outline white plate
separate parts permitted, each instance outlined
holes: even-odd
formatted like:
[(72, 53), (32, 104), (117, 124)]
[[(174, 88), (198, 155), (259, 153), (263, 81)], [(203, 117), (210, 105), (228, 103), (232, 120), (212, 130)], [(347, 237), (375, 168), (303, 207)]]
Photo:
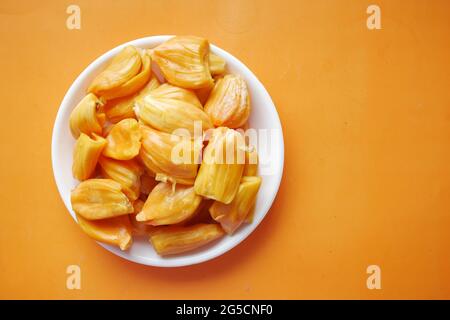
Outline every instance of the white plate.
[[(256, 200), (254, 220), (251, 224), (242, 225), (232, 236), (226, 236), (206, 246), (190, 252), (170, 257), (159, 257), (146, 238), (136, 238), (131, 248), (124, 252), (113, 246), (99, 243), (105, 248), (115, 254), (131, 261), (152, 266), (170, 267), (191, 265), (209, 260), (219, 256), (236, 246), (248, 236), (260, 223), (270, 208), (277, 193), (282, 176), (284, 157), (284, 145), (281, 124), (275, 107), (266, 89), (251, 71), (239, 60), (227, 52), (211, 44), (211, 51), (223, 57), (227, 63), (228, 73), (237, 73), (244, 77), (250, 90), (252, 111), (249, 122), (251, 128), (260, 129), (265, 129), (270, 139), (270, 145), (266, 152), (258, 147), (260, 164), (258, 169), (263, 180)], [(171, 36), (153, 36), (135, 40), (121, 45), (105, 53), (88, 66), (78, 77), (67, 92), (60, 106), (54, 125), (52, 140), (52, 162), (54, 175), (59, 192), (71, 216), (75, 219), (75, 215), (71, 207), (70, 198), (70, 192), (79, 182), (73, 178), (71, 169), (73, 148), (75, 141), (70, 132), (69, 125), (69, 117), (72, 110), (84, 96), (88, 85), (95, 76), (104, 68), (108, 61), (120, 51), (124, 46), (129, 45), (145, 48), (152, 48), (166, 40)], [(85, 236), (80, 230), (80, 237)]]

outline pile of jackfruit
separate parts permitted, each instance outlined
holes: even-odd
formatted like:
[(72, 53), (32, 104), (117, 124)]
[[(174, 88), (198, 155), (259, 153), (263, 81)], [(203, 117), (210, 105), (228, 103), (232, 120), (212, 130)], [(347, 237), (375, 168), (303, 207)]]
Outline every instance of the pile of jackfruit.
[(76, 141), (74, 148), (72, 174), (80, 182), (71, 193), (71, 203), (79, 225), (84, 232), (96, 240), (117, 246), (124, 251), (131, 247), (134, 235), (148, 237), (156, 252), (161, 255), (177, 254), (195, 249), (233, 232), (244, 223), (250, 223), (261, 179), (257, 174), (257, 151), (246, 138), (243, 129), (248, 128), (248, 120), (251, 110), (247, 84), (239, 74), (226, 74), (226, 60), (211, 52), (207, 39), (191, 36), (176, 36), (152, 49), (125, 46), (92, 81), (85, 96), (72, 111), (70, 118), (70, 129)]

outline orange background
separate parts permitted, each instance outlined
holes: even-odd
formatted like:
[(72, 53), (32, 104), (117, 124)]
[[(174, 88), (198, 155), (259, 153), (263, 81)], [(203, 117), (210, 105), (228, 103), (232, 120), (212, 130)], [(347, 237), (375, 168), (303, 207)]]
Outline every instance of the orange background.
[[(33, 1), (1, 0), (0, 5), (0, 69), (1, 107), (0, 144), (0, 298), (143, 298), (147, 299), (196, 298), (450, 298), (450, 40), (450, 1), (281, 1), (242, 0), (200, 1), (147, 0), (137, 1)], [(71, 83), (88, 64), (105, 51), (131, 39), (160, 34), (190, 34), (203, 36), (238, 57), (260, 78), (273, 98), (281, 118), (285, 141), (285, 171), (279, 194), (266, 219), (246, 241), (220, 258), (196, 266), (166, 269), (137, 265), (112, 255), (82, 233), (64, 207), (54, 183), (51, 162), (51, 133), (58, 107)], [(381, 7), (382, 30), (369, 31), (366, 26), (366, 7), (373, 2)], [(82, 290), (66, 290), (66, 266), (78, 264), (82, 272)], [(382, 272), (382, 290), (366, 289), (366, 267), (372, 264), (380, 265)], [(71, 2), (81, 6), (81, 30), (67, 30), (66, 9)]]

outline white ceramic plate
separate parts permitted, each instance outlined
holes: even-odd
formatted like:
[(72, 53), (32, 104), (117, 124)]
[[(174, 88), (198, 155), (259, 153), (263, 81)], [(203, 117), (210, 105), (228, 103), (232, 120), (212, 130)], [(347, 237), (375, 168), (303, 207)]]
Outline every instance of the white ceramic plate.
[[(231, 236), (226, 236), (206, 246), (190, 252), (170, 257), (161, 257), (154, 251), (147, 238), (136, 238), (131, 248), (124, 252), (113, 246), (99, 243), (105, 248), (115, 254), (129, 260), (146, 265), (166, 267), (184, 266), (203, 262), (219, 256), (236, 246), (248, 236), (260, 223), (270, 208), (277, 193), (282, 176), (284, 157), (284, 145), (281, 124), (275, 107), (267, 91), (258, 79), (243, 63), (226, 51), (211, 44), (211, 51), (223, 57), (227, 63), (228, 73), (237, 73), (244, 77), (250, 90), (252, 111), (249, 122), (251, 128), (262, 129), (261, 138), (265, 131), (270, 139), (270, 146), (266, 148), (267, 152), (258, 147), (260, 164), (258, 170), (263, 180), (256, 200), (254, 220), (251, 224), (244, 224)], [(57, 186), (65, 205), (73, 218), (76, 219), (70, 203), (70, 192), (79, 182), (73, 178), (71, 169), (73, 149), (75, 141), (70, 132), (69, 125), (69, 117), (72, 110), (83, 97), (90, 82), (106, 65), (108, 61), (120, 51), (124, 46), (129, 45), (145, 48), (152, 48), (167, 40), (171, 36), (153, 36), (135, 40), (121, 45), (105, 53), (88, 66), (78, 77), (67, 92), (60, 106), (54, 125), (52, 140), (52, 160), (53, 170)], [(80, 230), (80, 237), (85, 236)]]

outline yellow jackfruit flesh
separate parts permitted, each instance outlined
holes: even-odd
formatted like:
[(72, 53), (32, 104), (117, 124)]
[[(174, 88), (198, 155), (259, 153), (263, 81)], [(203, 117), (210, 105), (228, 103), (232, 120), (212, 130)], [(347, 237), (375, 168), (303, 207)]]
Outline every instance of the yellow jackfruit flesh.
[(133, 108), (134, 108), (134, 97), (124, 97), (108, 101), (105, 107), (105, 113), (109, 121), (114, 124), (119, 122), (122, 120), (129, 118), (136, 118)]
[(139, 129), (139, 123), (134, 119), (124, 119), (118, 123), (113, 126), (106, 138), (107, 144), (103, 152), (104, 155), (111, 158), (119, 160), (129, 160), (133, 158), (139, 154), (141, 143), (141, 133)]
[(196, 104), (183, 100), (172, 98), (168, 98), (158, 95), (154, 96), (154, 92), (160, 88), (158, 88), (142, 99), (136, 102), (136, 106), (135, 111), (140, 121), (149, 126), (163, 132), (177, 134), (177, 130), (182, 129), (180, 134), (189, 134), (192, 138), (195, 134), (196, 125), (200, 131), (209, 129), (213, 127), (209, 116)]
[(139, 99), (144, 97), (151, 91), (158, 87), (159, 83), (156, 77), (152, 77), (145, 87), (136, 94), (129, 96), (119, 98), (108, 101), (105, 106), (105, 113), (109, 121), (116, 123), (127, 118), (136, 118), (135, 111), (134, 113), (135, 102)]
[(226, 61), (221, 57), (217, 55), (210, 52), (209, 57), (209, 65), (210, 71), (212, 75), (219, 75), (224, 73), (226, 68)]
[(190, 218), (196, 211), (201, 202), (202, 198), (196, 194), (193, 187), (178, 185), (174, 186), (170, 183), (161, 182), (155, 187), (149, 195), (140, 213), (136, 217), (136, 221), (146, 221), (148, 224), (156, 226), (161, 225), (177, 224)]
[(198, 166), (198, 160), (195, 159), (195, 154), (201, 151), (200, 147), (195, 144), (191, 139), (184, 138), (177, 136), (157, 131), (146, 126), (140, 125), (142, 136), (142, 146), (139, 154), (140, 158), (147, 169), (155, 175), (160, 174), (167, 176), (169, 181), (183, 184), (192, 185), (197, 174)]
[(142, 63), (142, 67), (139, 73), (137, 74), (129, 80), (118, 87), (103, 93), (102, 97), (106, 100), (127, 96), (135, 93), (142, 89), (149, 80), (151, 76), (151, 58), (144, 49), (140, 49), (139, 53), (141, 58)]
[(127, 46), (120, 51), (111, 61), (109, 65), (98, 75), (94, 79), (88, 88), (88, 92), (93, 93), (97, 96), (100, 97), (106, 93), (124, 84), (135, 76), (140, 71), (142, 62), (140, 53), (134, 46)]
[(136, 96), (135, 100), (139, 98), (142, 98), (149, 94), (152, 91), (160, 86), (160, 82), (158, 80), (155, 76), (152, 76), (149, 82), (140, 90)]
[(208, 144), (205, 149), (203, 155), (203, 159), (194, 185), (196, 193), (207, 198), (216, 200), (225, 203), (230, 203), (233, 199), (238, 189), (245, 163), (245, 142), (243, 136), (235, 130), (222, 127), (214, 129)]
[(133, 204), (134, 210), (135, 211), (131, 214), (129, 216), (132, 227), (133, 234), (138, 235), (147, 235), (152, 231), (153, 227), (148, 225), (144, 222), (137, 221), (136, 219), (136, 215), (140, 212), (141, 212), (144, 205), (144, 201), (140, 199), (137, 199)]
[(205, 105), (204, 110), (210, 117), (215, 126), (225, 126), (231, 128), (238, 128), (246, 123), (250, 114), (250, 96), (244, 79), (238, 75), (229, 74), (222, 78), (218, 79)]
[(83, 98), (73, 110), (71, 114), (69, 119), (71, 132), (76, 139), (81, 133), (85, 133), (86, 135), (90, 135), (94, 133), (100, 135), (102, 134), (102, 126), (98, 118), (97, 109), (102, 103), (94, 94), (90, 93)]
[(251, 176), (253, 177), (243, 177), (239, 186), (238, 192), (231, 203), (226, 204), (216, 201), (209, 209), (211, 215), (214, 220), (220, 223), (222, 227), (228, 234), (232, 234), (246, 219), (255, 202), (257, 193), (261, 183), (261, 177)]
[(161, 255), (167, 255), (176, 254), (196, 249), (209, 243), (223, 236), (224, 232), (220, 226), (216, 224), (197, 224), (188, 227), (172, 226), (162, 227), (150, 235), (150, 241), (158, 254)]
[(112, 159), (102, 156), (99, 160), (101, 171), (104, 177), (111, 179), (121, 184), (122, 190), (129, 199), (130, 201), (134, 201), (139, 197), (140, 193), (140, 188), (141, 182), (140, 177), (143, 172), (143, 168), (139, 166), (137, 162), (133, 160), (129, 160), (121, 161)]
[(187, 102), (203, 110), (203, 107), (195, 93), (191, 90), (178, 87), (165, 83), (160, 86), (151, 92), (151, 96), (154, 98), (173, 99)]
[(255, 206), (253, 206), (250, 210), (244, 222), (244, 223), (248, 223), (249, 224), (253, 222), (254, 218), (255, 210)]
[(215, 201), (208, 199), (203, 198), (195, 213), (188, 219), (176, 225), (185, 226), (187, 226), (196, 224), (201, 223), (216, 223), (214, 219), (213, 220), (209, 212), (209, 209), (211, 206)]
[(113, 128), (115, 124), (108, 121), (107, 121), (103, 127), (102, 131), (102, 135), (105, 137), (107, 137), (107, 136), (110, 132), (112, 128)]
[(249, 147), (245, 152), (245, 165), (244, 169), (243, 176), (256, 176), (257, 172), (258, 162), (258, 155), (257, 151), (255, 147)]
[(211, 86), (212, 79), (209, 67), (209, 43), (206, 39), (190, 36), (176, 36), (154, 48), (152, 57), (161, 70), (166, 80), (170, 83), (177, 86), (190, 89), (196, 89)]
[(88, 179), (92, 174), (95, 170), (98, 160), (103, 150), (106, 145), (106, 140), (100, 136), (93, 134), (94, 138), (90, 138), (87, 134), (81, 133), (77, 140), (75, 144), (73, 156), (73, 163), (72, 170), (73, 176), (77, 179), (81, 181)]
[(109, 179), (91, 179), (81, 182), (71, 193), (71, 199), (72, 209), (79, 215), (88, 220), (96, 220), (114, 217), (134, 212), (133, 211), (133, 207), (127, 196), (122, 191), (121, 185), (116, 181)]
[(98, 122), (102, 128), (106, 125), (107, 119), (106, 115), (102, 109), (101, 113), (99, 109), (96, 114), (96, 115)]
[(131, 225), (128, 216), (115, 217), (101, 220), (88, 220), (77, 214), (77, 220), (79, 225), (84, 232), (92, 238), (98, 241), (109, 244), (118, 246), (122, 250), (126, 250), (132, 245)]
[[(243, 78), (238, 75), (226, 74), (226, 60), (211, 52), (209, 43), (206, 39), (190, 36), (176, 36), (152, 49), (141, 49), (130, 45), (123, 48), (93, 80), (87, 90), (87, 94), (72, 111), (69, 122), (72, 135), (77, 139), (73, 155), (73, 176), (82, 182), (71, 192), (71, 203), (79, 224), (83, 231), (96, 240), (117, 246), (124, 251), (132, 245), (132, 235), (148, 235), (157, 253), (161, 255), (177, 254), (198, 248), (228, 233), (232, 234), (241, 224), (252, 221), (256, 198), (262, 179), (257, 176), (258, 156), (256, 149), (247, 147), (244, 137), (239, 131), (248, 126), (250, 107), (249, 91)], [(199, 133), (208, 140), (204, 152), (202, 138), (195, 139)]]

